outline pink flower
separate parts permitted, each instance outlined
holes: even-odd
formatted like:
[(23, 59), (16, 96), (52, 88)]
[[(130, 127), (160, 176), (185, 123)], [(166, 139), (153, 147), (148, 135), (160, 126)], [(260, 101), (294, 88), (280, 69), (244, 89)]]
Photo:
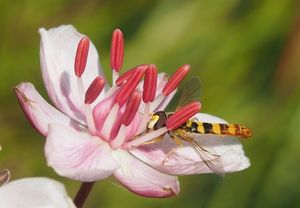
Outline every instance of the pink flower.
[[(150, 197), (169, 197), (179, 194), (179, 185), (176, 175), (185, 175), (212, 172), (189, 145), (178, 148), (165, 132), (179, 124), (177, 119), (170, 119), (167, 126), (151, 132), (147, 132), (147, 125), (151, 113), (165, 108), (175, 93), (178, 85), (190, 69), (188, 65), (183, 66), (168, 80), (164, 73), (157, 74), (155, 65), (140, 65), (120, 76), (118, 72), (122, 66), (124, 45), (123, 36), (120, 30), (116, 30), (113, 35), (111, 55), (111, 66), (113, 70), (113, 86), (109, 87), (105, 82), (94, 45), (83, 35), (79, 33), (71, 26), (61, 26), (50, 30), (40, 29), (41, 39), (41, 63), (43, 79), (49, 96), (56, 108), (47, 103), (37, 91), (31, 83), (22, 83), (15, 87), (15, 91), (24, 112), (30, 122), (42, 135), (46, 136), (45, 152), (48, 163), (59, 175), (86, 182), (96, 181), (114, 175), (120, 183), (133, 192), (140, 195)], [(217, 136), (199, 135), (200, 140), (219, 155), (225, 172), (241, 171), (249, 166), (249, 160), (245, 156), (241, 145), (238, 140), (230, 137), (225, 139)], [(227, 123), (222, 119), (206, 114), (199, 113), (195, 116), (201, 121)], [(199, 111), (200, 107), (199, 103), (192, 103), (190, 112), (182, 119), (186, 120)], [(144, 145), (145, 142), (151, 141), (162, 135), (166, 137), (160, 142)], [(172, 149), (174, 153), (169, 158), (168, 154)], [(140, 80), (144, 77), (144, 82)]]

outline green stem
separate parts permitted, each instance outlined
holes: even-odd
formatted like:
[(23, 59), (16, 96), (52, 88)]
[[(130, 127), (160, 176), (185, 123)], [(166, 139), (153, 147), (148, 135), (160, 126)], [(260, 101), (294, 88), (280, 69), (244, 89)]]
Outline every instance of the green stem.
[(77, 208), (82, 208), (82, 207), (88, 196), (95, 182), (83, 182), (80, 187), (77, 193), (75, 198), (74, 199), (74, 204), (75, 204)]

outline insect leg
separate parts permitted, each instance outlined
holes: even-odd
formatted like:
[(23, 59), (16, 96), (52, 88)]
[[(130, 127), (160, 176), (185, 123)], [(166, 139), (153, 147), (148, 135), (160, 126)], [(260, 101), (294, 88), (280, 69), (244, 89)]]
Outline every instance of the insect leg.
[(169, 134), (170, 136), (177, 146), (177, 147), (172, 149), (172, 150), (167, 153), (162, 163), (162, 165), (164, 165), (169, 156), (175, 152), (175, 151), (184, 146), (182, 142), (179, 138), (172, 134)]

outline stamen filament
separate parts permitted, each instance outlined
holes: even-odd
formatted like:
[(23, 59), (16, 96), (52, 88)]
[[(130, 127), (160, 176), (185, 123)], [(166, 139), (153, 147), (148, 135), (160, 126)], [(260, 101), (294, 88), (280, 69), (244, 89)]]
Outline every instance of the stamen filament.
[(119, 72), (114, 70), (113, 69), (112, 78), (112, 83), (115, 83), (116, 81), (119, 77)]
[(166, 133), (169, 130), (165, 127), (159, 129), (146, 134), (131, 141), (123, 145), (124, 148), (128, 148), (137, 147), (162, 135)]
[(80, 98), (83, 102), (84, 104), (85, 96), (85, 90), (83, 84), (82, 78), (81, 77), (77, 77), (77, 84)]
[(149, 116), (150, 112), (150, 104), (149, 102), (145, 104), (144, 112), (139, 128), (136, 134), (134, 135), (138, 135), (140, 134), (146, 130), (148, 121), (149, 121), (150, 115)]
[(108, 139), (110, 138), (110, 134), (117, 117), (119, 109), (119, 104), (116, 103), (113, 107), (111, 111), (109, 113), (106, 119), (105, 120), (105, 121), (102, 128), (101, 133), (104, 137)]
[(105, 99), (109, 97), (115, 93), (118, 89), (119, 88), (115, 85), (114, 85), (106, 92), (104, 100)]
[(85, 104), (84, 106), (85, 110), (85, 116), (88, 127), (89, 130), (92, 135), (96, 135), (96, 129), (94, 120), (92, 112), (92, 109), (90, 105), (89, 104)]
[(164, 94), (160, 94), (160, 95), (156, 97), (154, 101), (151, 103), (151, 106), (150, 111), (152, 112), (156, 110), (154, 109), (158, 109), (157, 108), (163, 101), (166, 97), (165, 98)]
[(111, 144), (111, 147), (115, 149), (120, 147), (124, 142), (126, 137), (126, 127), (125, 125), (121, 125), (120, 129), (117, 136), (115, 138), (110, 144)]
[[(88, 104), (84, 104), (86, 103), (82, 102), (84, 106), (84, 114), (86, 119), (87, 125), (87, 126), (92, 135), (96, 134), (96, 130), (94, 120), (93, 118), (91, 106)], [(78, 87), (79, 95), (82, 101), (84, 101), (85, 97), (83, 82), (81, 77), (77, 77), (77, 83)]]

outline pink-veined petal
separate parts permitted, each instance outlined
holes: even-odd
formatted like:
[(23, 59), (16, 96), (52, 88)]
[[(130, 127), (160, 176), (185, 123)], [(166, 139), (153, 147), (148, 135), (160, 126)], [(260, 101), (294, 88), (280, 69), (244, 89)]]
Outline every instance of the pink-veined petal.
[(4, 208), (40, 208), (53, 208), (57, 207), (62, 208), (76, 208), (72, 201), (67, 194), (64, 186), (59, 182), (48, 178), (38, 177), (35, 178), (25, 178), (12, 181), (5, 185), (0, 188), (0, 206)]
[(157, 198), (170, 197), (177, 195), (180, 191), (179, 184), (177, 177), (164, 174), (155, 170), (136, 158), (131, 155), (127, 152), (123, 151), (118, 151), (113, 155), (120, 161), (121, 167), (114, 172), (114, 176), (118, 179), (121, 184), (131, 191), (139, 195), (147, 197), (153, 197)]
[(88, 132), (78, 131), (67, 126), (53, 124), (49, 126), (49, 131), (45, 146), (45, 152), (48, 164), (50, 166), (60, 175), (76, 180), (88, 182), (94, 181), (106, 178), (111, 175), (114, 170), (120, 166), (112, 156), (111, 150), (108, 144), (102, 141), (97, 137), (91, 136)]
[[(160, 171), (168, 174), (181, 175), (185, 175), (203, 173), (210, 173), (212, 172), (195, 151), (189, 144), (185, 143), (183, 147), (177, 146), (167, 134), (163, 140), (154, 144), (145, 145), (130, 151), (132, 154), (151, 166)], [(242, 170), (248, 168), (250, 165), (249, 159), (245, 155), (241, 144), (238, 139), (230, 136), (202, 135), (200, 134), (195, 137), (202, 146), (214, 154), (220, 155), (220, 160), (225, 172), (233, 172)], [(215, 123), (228, 123), (225, 121), (217, 117), (207, 114), (200, 113), (196, 115), (199, 121)], [(167, 154), (171, 151), (174, 151), (170, 154)]]
[(48, 131), (48, 125), (51, 123), (56, 123), (68, 126), (73, 126), (74, 128), (78, 128), (81, 126), (77, 122), (62, 113), (49, 104), (37, 91), (34, 86), (30, 83), (21, 83), (14, 88), (15, 93), (24, 112), (26, 116), (29, 121), (38, 132), (45, 136), (47, 135)]
[[(59, 27), (50, 29), (48, 31), (43, 28), (39, 30), (41, 37), (41, 42), (40, 51), (42, 72), (44, 83), (50, 98), (57, 108), (74, 119), (82, 123), (85, 123), (85, 118), (83, 112), (84, 94), (80, 96), (80, 90), (78, 89), (77, 78), (74, 71), (74, 63), (77, 46), (80, 40), (84, 35), (79, 33), (72, 25), (64, 25)], [(100, 66), (97, 52), (95, 46), (91, 43), (90, 45), (86, 67), (85, 72), (82, 76), (82, 79), (85, 90), (87, 90), (91, 82), (98, 76), (103, 74)], [(100, 99), (101, 95), (97, 98)]]

